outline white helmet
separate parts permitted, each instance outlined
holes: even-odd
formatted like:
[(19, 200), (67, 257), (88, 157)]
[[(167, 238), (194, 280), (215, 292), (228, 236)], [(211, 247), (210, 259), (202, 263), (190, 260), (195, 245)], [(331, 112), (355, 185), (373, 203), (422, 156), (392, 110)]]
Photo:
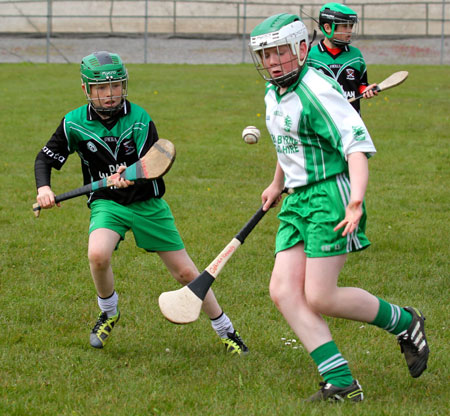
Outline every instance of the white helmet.
[[(254, 28), (250, 36), (250, 42), (249, 46), (252, 57), (257, 70), (264, 79), (277, 86), (283, 87), (287, 87), (296, 81), (301, 70), (305, 63), (307, 55), (301, 60), (300, 57), (300, 43), (305, 42), (308, 46), (308, 31), (299, 16), (290, 14), (278, 14), (268, 18)], [(298, 62), (299, 66), (292, 71), (275, 78), (271, 76), (263, 60), (263, 53), (265, 49), (274, 48), (278, 48), (283, 45), (289, 45), (292, 54)]]

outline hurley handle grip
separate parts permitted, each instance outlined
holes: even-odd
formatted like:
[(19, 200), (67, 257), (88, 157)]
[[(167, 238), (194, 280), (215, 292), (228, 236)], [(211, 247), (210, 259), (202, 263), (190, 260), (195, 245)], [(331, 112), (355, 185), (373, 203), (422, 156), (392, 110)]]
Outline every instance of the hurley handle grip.
[[(348, 102), (351, 103), (360, 99), (363, 97), (363, 94), (360, 94), (360, 95), (349, 99)], [(371, 89), (364, 92), (364, 93), (368, 91), (375, 91), (380, 92), (381, 90), (378, 85), (377, 86)]]
[[(92, 191), (93, 185), (94, 184), (87, 184), (87, 185), (55, 196), (55, 203), (57, 203), (89, 193)], [(34, 203), (33, 206), (33, 210), (35, 217), (39, 217), (41, 207), (38, 203)], [(96, 182), (101, 182), (104, 180), (102, 180)]]
[[(254, 228), (267, 212), (263, 210), (263, 206), (262, 205), (259, 209), (252, 217), (247, 223), (238, 233), (235, 237), (242, 245), (243, 243), (246, 238)], [(284, 188), (281, 194), (286, 193), (290, 194), (294, 191), (292, 189)]]

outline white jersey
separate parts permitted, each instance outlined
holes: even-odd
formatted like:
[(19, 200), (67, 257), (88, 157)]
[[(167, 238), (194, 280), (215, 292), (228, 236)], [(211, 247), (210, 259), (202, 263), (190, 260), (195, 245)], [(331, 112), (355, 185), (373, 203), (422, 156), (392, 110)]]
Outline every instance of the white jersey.
[(313, 69), (304, 67), (298, 81), (292, 85), (281, 97), (276, 86), (268, 84), (265, 97), (266, 109), (266, 124), (276, 150), (279, 163), (285, 175), (285, 186), (289, 188), (295, 188), (324, 180), (340, 173), (348, 172), (347, 155), (356, 152), (363, 152), (369, 157), (377, 152), (364, 123), (359, 115), (344, 97), (341, 88), (337, 82)]

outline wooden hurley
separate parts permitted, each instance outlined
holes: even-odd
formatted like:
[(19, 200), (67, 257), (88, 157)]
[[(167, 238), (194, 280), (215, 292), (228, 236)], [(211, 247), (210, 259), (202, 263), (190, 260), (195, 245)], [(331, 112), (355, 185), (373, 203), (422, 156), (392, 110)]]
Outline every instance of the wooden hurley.
[[(260, 208), (240, 231), (203, 272), (186, 286), (176, 290), (162, 293), (159, 297), (159, 306), (162, 313), (166, 319), (173, 323), (180, 324), (185, 324), (193, 322), (198, 319), (204, 299), (209, 289), (225, 265), (250, 233), (266, 213), (261, 205)], [(293, 191), (285, 189), (283, 192), (291, 193)]]
[[(120, 175), (120, 177), (130, 181), (134, 181), (138, 179), (147, 179), (149, 180), (159, 178), (169, 171), (175, 159), (176, 153), (175, 146), (168, 140), (164, 139), (160, 139), (154, 143), (147, 153), (135, 163), (124, 170)], [(56, 203), (84, 195), (113, 186), (112, 176), (110, 176), (67, 192), (55, 196)], [(39, 216), (41, 208), (37, 202), (33, 206), (33, 210), (35, 217)]]
[[(390, 76), (378, 84), (373, 90), (376, 91), (380, 92), (399, 85), (404, 82), (407, 78), (409, 74), (408, 71), (400, 71), (394, 73)], [(363, 97), (363, 94), (360, 95), (349, 99), (348, 102), (350, 103), (360, 99)]]

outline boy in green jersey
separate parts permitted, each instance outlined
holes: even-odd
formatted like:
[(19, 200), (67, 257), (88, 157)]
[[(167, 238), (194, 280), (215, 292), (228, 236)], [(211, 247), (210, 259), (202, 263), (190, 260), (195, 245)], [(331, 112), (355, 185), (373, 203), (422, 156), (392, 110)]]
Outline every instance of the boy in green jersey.
[(362, 401), (364, 395), (360, 384), (353, 377), (347, 362), (335, 344), (323, 315), (371, 323), (396, 335), (412, 377), (419, 377), (426, 368), (429, 352), (424, 329), (424, 317), (417, 309), (409, 307), (401, 308), (358, 288), (338, 286), (338, 278), (348, 253), (362, 250), (370, 244), (365, 234), (366, 216), (364, 197), (368, 180), (368, 158), (377, 151), (360, 116), (350, 106), (336, 81), (305, 65), (308, 53), (308, 32), (298, 15), (280, 14), (267, 18), (251, 32), (250, 50), (256, 67), (266, 81), (266, 124), (277, 154), (277, 161), (273, 181), (261, 194), (264, 210), (280, 201), (283, 188), (291, 188), (294, 192), (285, 198), (278, 216), (280, 223), (276, 238), (275, 261), (270, 283), (270, 297), (311, 356), (324, 380), (319, 391), (310, 397), (309, 401), (336, 400)]
[[(319, 18), (319, 27), (324, 35), (324, 39), (319, 42), (319, 44), (312, 47), (307, 60), (307, 64), (321, 71), (336, 80), (341, 86), (347, 99), (353, 98), (362, 94), (365, 99), (371, 98), (379, 93), (374, 89), (377, 84), (368, 85), (367, 70), (365, 61), (359, 49), (350, 45), (352, 40), (352, 36), (356, 31), (358, 20), (356, 12), (347, 6), (337, 3), (327, 3), (320, 9)], [(350, 103), (360, 113), (360, 102), (357, 100)]]
[[(114, 279), (111, 263), (112, 254), (124, 238), (127, 231), (132, 230), (137, 246), (149, 252), (156, 252), (175, 279), (185, 285), (200, 274), (187, 253), (177, 229), (170, 208), (162, 198), (165, 192), (165, 184), (162, 178), (149, 181), (138, 181), (134, 184), (121, 178), (117, 175), (144, 155), (158, 139), (156, 127), (148, 113), (141, 107), (127, 101), (128, 73), (119, 55), (104, 51), (99, 51), (84, 57), (81, 63), (81, 81), (88, 103), (66, 114), (51, 138), (38, 154), (35, 161), (35, 174), (37, 190), (37, 202), (43, 209), (55, 206), (55, 195), (50, 186), (52, 168), (60, 170), (71, 153), (77, 152), (81, 159), (82, 172), (85, 184), (113, 175), (114, 179), (114, 188), (91, 193), (88, 200), (91, 215), (89, 231), (88, 254), (90, 269), (97, 293), (97, 299), (100, 310), (99, 317), (90, 334), (90, 345), (95, 348), (102, 348), (120, 317), (117, 292), (114, 287)], [(211, 289), (205, 297), (203, 309), (210, 319), (212, 325), (228, 351), (234, 354), (246, 353), (248, 349), (219, 305)]]

